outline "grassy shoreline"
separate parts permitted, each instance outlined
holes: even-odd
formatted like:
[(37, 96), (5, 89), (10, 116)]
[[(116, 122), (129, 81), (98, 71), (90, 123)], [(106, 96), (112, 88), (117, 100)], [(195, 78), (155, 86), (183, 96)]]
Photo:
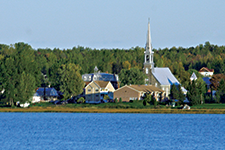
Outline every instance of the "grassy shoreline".
[(225, 114), (225, 109), (192, 109), (188, 110), (176, 109), (135, 109), (130, 108), (132, 109), (111, 108), (92, 108), (88, 107), (84, 108), (75, 108), (57, 107), (33, 107), (29, 108), (0, 108), (0, 112), (25, 112), (23, 113), (30, 112), (45, 112), (68, 113), (140, 113), (159, 114)]

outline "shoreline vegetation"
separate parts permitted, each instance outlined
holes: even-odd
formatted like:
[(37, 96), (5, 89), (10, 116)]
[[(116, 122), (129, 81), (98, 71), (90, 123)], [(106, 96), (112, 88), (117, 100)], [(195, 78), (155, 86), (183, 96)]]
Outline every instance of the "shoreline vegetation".
[(98, 109), (94, 108), (45, 108), (39, 107), (41, 108), (2, 108), (1, 107), (0, 112), (21, 112), (26, 113), (31, 112), (35, 113), (40, 112), (40, 113), (44, 112), (55, 113), (136, 113), (163, 114), (225, 114), (225, 109), (193, 109), (189, 110), (175, 109), (112, 109), (100, 108), (102, 109), (96, 108)]
[(149, 108), (100, 108), (95, 106), (97, 105), (94, 105), (90, 107), (69, 107), (65, 105), (63, 106), (64, 105), (57, 106), (59, 105), (51, 106), (38, 106), (26, 108), (22, 108), (16, 107), (15, 108), (5, 107), (0, 108), (0, 112), (21, 112), (25, 113), (32, 112), (37, 112), (62, 113), (136, 113), (163, 114), (225, 114), (225, 107), (217, 108), (211, 108), (210, 105), (212, 104), (208, 104), (208, 107), (201, 107), (203, 108), (196, 107), (189, 109), (191, 110), (186, 110), (175, 108), (153, 108), (155, 107)]

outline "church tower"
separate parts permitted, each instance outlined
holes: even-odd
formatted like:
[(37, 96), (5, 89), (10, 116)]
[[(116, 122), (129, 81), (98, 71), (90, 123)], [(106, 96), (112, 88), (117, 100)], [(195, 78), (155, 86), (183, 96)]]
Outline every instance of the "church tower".
[(153, 84), (149, 81), (151, 81), (152, 72), (154, 72), (154, 65), (153, 56), (154, 52), (152, 50), (151, 38), (150, 31), (150, 21), (148, 21), (148, 25), (147, 38), (145, 49), (144, 56), (145, 57), (144, 60), (144, 66), (143, 70), (144, 72), (148, 77), (149, 78), (145, 80), (146, 82), (146, 84)]

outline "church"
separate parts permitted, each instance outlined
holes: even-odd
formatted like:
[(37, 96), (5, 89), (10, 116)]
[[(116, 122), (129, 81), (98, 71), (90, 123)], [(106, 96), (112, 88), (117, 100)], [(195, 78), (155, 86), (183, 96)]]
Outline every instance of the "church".
[(169, 97), (171, 87), (174, 83), (176, 86), (180, 84), (178, 80), (176, 78), (172, 73), (168, 67), (154, 67), (154, 59), (153, 61), (154, 52), (152, 51), (152, 47), (150, 31), (150, 22), (148, 22), (147, 40), (145, 48), (144, 57), (144, 65), (143, 72), (146, 74), (147, 78), (145, 79), (145, 83), (148, 85), (153, 85), (165, 91), (166, 95), (164, 96)]

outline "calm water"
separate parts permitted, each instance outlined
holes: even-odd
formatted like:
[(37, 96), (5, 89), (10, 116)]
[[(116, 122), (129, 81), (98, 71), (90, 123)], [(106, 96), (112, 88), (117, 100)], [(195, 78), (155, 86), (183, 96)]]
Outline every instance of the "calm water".
[(58, 150), (67, 149), (82, 149), (86, 150), (91, 149), (100, 149), (104, 150), (123, 149), (129, 150), (146, 149), (191, 149), (200, 149), (205, 150), (207, 149), (214, 150), (218, 149), (225, 150), (225, 115), (191, 114), (112, 114), (82, 113), (0, 113), (0, 149), (33, 149), (54, 149)]

